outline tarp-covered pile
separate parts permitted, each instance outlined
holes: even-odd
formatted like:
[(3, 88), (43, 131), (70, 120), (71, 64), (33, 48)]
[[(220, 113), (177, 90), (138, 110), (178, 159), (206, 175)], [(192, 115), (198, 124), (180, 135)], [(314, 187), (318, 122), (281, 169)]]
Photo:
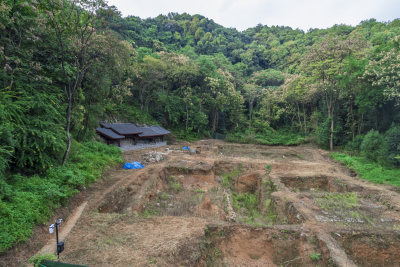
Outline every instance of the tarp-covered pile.
[(126, 162), (123, 166), (124, 169), (141, 169), (145, 167), (140, 163), (135, 161), (135, 162), (127, 163)]

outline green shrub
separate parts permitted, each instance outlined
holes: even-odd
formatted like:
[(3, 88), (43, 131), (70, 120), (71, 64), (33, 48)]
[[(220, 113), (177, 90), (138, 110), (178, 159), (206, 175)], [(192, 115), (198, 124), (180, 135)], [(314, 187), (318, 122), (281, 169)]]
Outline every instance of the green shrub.
[(0, 88), (0, 173), (4, 172), (6, 168), (28, 174), (44, 173), (46, 169), (56, 164), (59, 160), (60, 153), (63, 149), (63, 143), (59, 140), (64, 140), (65, 134), (61, 125), (62, 117), (56, 96), (47, 93), (43, 91), (35, 91), (27, 85), (22, 92), (17, 89), (8, 91)]
[(104, 170), (111, 164), (122, 163), (121, 152), (119, 148), (112, 146), (108, 146), (102, 143), (96, 142), (78, 143), (73, 141), (69, 160), (65, 166), (59, 166), (48, 169), (43, 176), (36, 175), (28, 177), (18, 174), (7, 177), (0, 177), (0, 253), (10, 248), (13, 244), (24, 241), (31, 236), (34, 226), (38, 223), (45, 223), (51, 215), (53, 210), (63, 204), (84, 185), (87, 185), (99, 178)]
[(12, 156), (12, 151), (10, 148), (10, 147), (0, 145), (0, 175), (3, 174), (4, 174), (5, 170), (8, 168), (10, 160)]
[(232, 197), (233, 206), (237, 211), (242, 212), (248, 217), (249, 221), (249, 222), (253, 222), (255, 218), (260, 217), (260, 215), (258, 209), (258, 199), (256, 194), (252, 194), (247, 192), (242, 194), (237, 193), (233, 193), (233, 199)]
[(241, 133), (239, 132), (235, 133), (231, 133), (227, 135), (226, 141), (231, 142), (243, 143), (250, 144), (277, 145), (297, 145), (301, 144), (305, 142), (305, 138), (303, 134), (299, 133), (292, 132), (289, 128), (284, 128), (276, 130), (272, 129), (273, 128), (268, 128), (261, 132), (254, 132), (250, 130)]
[(181, 128), (175, 128), (177, 129), (172, 129), (172, 132), (177, 139), (191, 142), (195, 142), (195, 141), (199, 140), (201, 135), (191, 131), (190, 130), (186, 131), (185, 129)]
[(331, 156), (333, 159), (341, 162), (351, 169), (357, 172), (360, 176), (362, 178), (372, 182), (381, 184), (384, 183), (393, 185), (400, 186), (400, 169), (392, 169), (370, 160), (364, 157), (356, 156), (352, 156), (342, 153), (332, 153)]
[(272, 170), (272, 166), (270, 165), (266, 165), (265, 164), (264, 169), (267, 175), (270, 174), (271, 170)]
[(39, 267), (41, 262), (44, 260), (55, 260), (58, 258), (55, 255), (51, 254), (36, 254), (29, 259), (29, 263), (32, 263), (35, 267)]
[(222, 175), (222, 183), (221, 181), (222, 186), (227, 187), (225, 188), (230, 188), (231, 186), (232, 180), (237, 177), (241, 174), (241, 172), (240, 168), (237, 168), (233, 170), (229, 173), (226, 173)]
[(329, 148), (330, 134), (330, 123), (331, 123), (329, 118), (327, 118), (323, 123), (319, 124), (316, 130), (317, 144), (325, 148)]
[(178, 192), (181, 190), (181, 186), (180, 182), (176, 180), (174, 176), (170, 175), (172, 176), (169, 176), (169, 179), (168, 184), (169, 188), (173, 191)]
[(310, 258), (315, 261), (319, 261), (321, 257), (321, 253), (318, 253), (314, 251), (310, 254)]
[(124, 103), (120, 104), (110, 103), (103, 108), (105, 108), (105, 112), (108, 116), (109, 118), (113, 118), (117, 117), (122, 120), (138, 123), (141, 123), (149, 125), (158, 124), (157, 120), (154, 119), (148, 112), (144, 111), (141, 110), (139, 106), (132, 104)]
[(351, 154), (356, 155), (354, 154), (359, 154), (361, 149), (361, 145), (363, 141), (364, 137), (364, 135), (357, 135), (354, 140), (350, 141), (346, 144), (345, 149), (351, 153)]
[(386, 161), (391, 165), (394, 166), (400, 166), (400, 159), (397, 157), (400, 156), (400, 126), (395, 126), (393, 125), (385, 134), (385, 140), (387, 147)]
[(375, 130), (370, 130), (365, 136), (361, 144), (361, 154), (368, 159), (378, 162), (382, 163), (385, 157), (386, 143), (383, 136), (377, 131)]
[[(316, 134), (317, 144), (324, 148), (329, 148), (330, 144), (331, 123), (331, 119), (327, 118), (322, 122), (322, 123), (318, 125), (315, 131)], [(344, 140), (343, 136), (344, 136), (342, 123), (341, 123), (338, 118), (335, 122), (334, 126), (333, 139), (333, 145), (336, 146), (340, 146), (344, 145)]]

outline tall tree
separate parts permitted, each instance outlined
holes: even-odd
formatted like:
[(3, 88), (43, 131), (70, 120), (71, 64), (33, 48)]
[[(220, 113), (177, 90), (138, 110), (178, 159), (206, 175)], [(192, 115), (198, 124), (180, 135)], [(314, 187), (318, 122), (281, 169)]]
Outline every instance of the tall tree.
[(330, 124), (329, 144), (330, 150), (333, 150), (333, 144), (335, 125), (335, 115), (337, 104), (342, 88), (340, 84), (340, 76), (344, 74), (345, 60), (348, 56), (356, 53), (366, 47), (366, 43), (357, 37), (353, 37), (346, 39), (336, 35), (335, 36), (327, 35), (321, 42), (314, 45), (306, 55), (303, 62), (303, 66), (310, 80), (310, 82), (316, 85), (318, 89), (323, 95)]
[(374, 54), (372, 59), (366, 67), (365, 77), (373, 84), (371, 85), (378, 86), (384, 88), (384, 92), (387, 99), (395, 99), (399, 102), (400, 98), (400, 34), (392, 39), (389, 43), (381, 46), (382, 51), (378, 52)]
[(248, 115), (249, 123), (250, 127), (252, 127), (253, 115), (253, 110), (255, 102), (258, 96), (260, 96), (262, 89), (258, 86), (256, 84), (250, 83), (246, 83), (243, 88), (244, 90), (244, 96), (248, 103), (248, 109), (249, 117)]
[(102, 0), (75, 0), (71, 1), (65, 0), (40, 0), (43, 9), (47, 11), (49, 26), (49, 30), (53, 32), (54, 41), (57, 45), (56, 54), (57, 61), (59, 62), (63, 78), (61, 82), (66, 98), (66, 125), (65, 129), (66, 133), (67, 141), (65, 152), (63, 157), (62, 164), (65, 164), (71, 147), (71, 121), (72, 109), (76, 92), (79, 89), (89, 67), (94, 63), (97, 56), (96, 53), (89, 53), (89, 48), (92, 44), (96, 31), (96, 12), (105, 5)]

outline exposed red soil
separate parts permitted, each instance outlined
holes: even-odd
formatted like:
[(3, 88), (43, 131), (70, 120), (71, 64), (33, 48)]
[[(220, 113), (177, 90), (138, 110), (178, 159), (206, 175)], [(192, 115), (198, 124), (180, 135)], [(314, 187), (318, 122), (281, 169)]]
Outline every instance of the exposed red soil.
[[(67, 206), (58, 210), (49, 224), (57, 218), (63, 218), (68, 226), (64, 230), (66, 247), (60, 258), (64, 262), (97, 266), (221, 266), (399, 266), (400, 194), (390, 186), (372, 184), (360, 179), (342, 165), (331, 160), (328, 156), (328, 152), (307, 146), (290, 147), (232, 144), (214, 140), (204, 140), (188, 145), (197, 149), (198, 153), (192, 154), (180, 150), (181, 144), (168, 147), (174, 150), (168, 154), (165, 161), (147, 165), (143, 170), (124, 170), (119, 166), (105, 173), (104, 178), (74, 197)], [(47, 233), (48, 225), (36, 227), (34, 236), (26, 243), (18, 246), (0, 256), (0, 266), (24, 266), (29, 258), (55, 238)], [(329, 194), (341, 195), (353, 191), (357, 197), (357, 204), (344, 211), (331, 210), (322, 206), (320, 199)], [(252, 218), (245, 210), (232, 205), (232, 193), (240, 194), (247, 193), (257, 195), (259, 217)], [(133, 161), (139, 159), (150, 150), (124, 152), (125, 161)], [(224, 186), (224, 175), (231, 174), (235, 169), (238, 175), (230, 178), (230, 187)], [(80, 216), (73, 210), (87, 202)], [(267, 165), (272, 166), (269, 174), (264, 171)], [(164, 151), (164, 147), (155, 150)]]

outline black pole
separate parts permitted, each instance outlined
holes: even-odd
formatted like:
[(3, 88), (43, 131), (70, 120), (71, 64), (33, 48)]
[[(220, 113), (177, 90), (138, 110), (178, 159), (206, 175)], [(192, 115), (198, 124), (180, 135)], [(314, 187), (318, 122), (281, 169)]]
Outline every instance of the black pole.
[(59, 240), (58, 235), (58, 222), (55, 223), (56, 231), (56, 241), (57, 253), (57, 257), (59, 260), (59, 252), (60, 254), (58, 247)]

